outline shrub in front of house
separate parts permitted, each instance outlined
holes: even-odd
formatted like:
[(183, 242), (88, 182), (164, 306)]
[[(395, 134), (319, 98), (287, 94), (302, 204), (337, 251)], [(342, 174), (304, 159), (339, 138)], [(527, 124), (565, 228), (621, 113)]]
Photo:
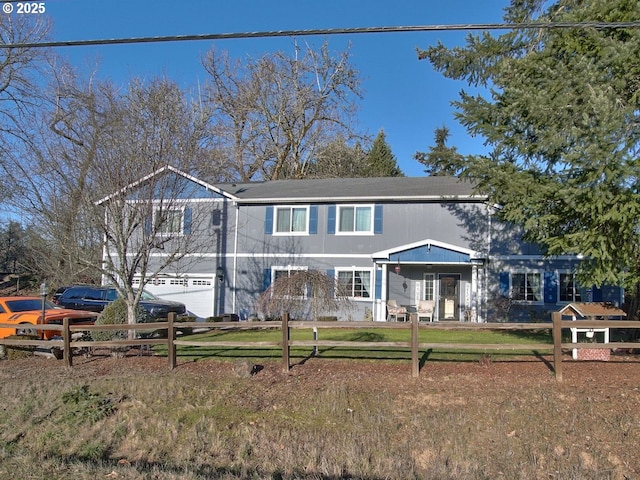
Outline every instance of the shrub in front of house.
[[(107, 305), (96, 320), (95, 325), (125, 325), (128, 323), (127, 314), (127, 306), (124, 299), (119, 298)], [(108, 341), (128, 338), (128, 330), (96, 330), (91, 332), (92, 340), (99, 341)], [(136, 312), (136, 323), (148, 323), (152, 321), (151, 316), (142, 306), (138, 305)], [(151, 332), (145, 331), (136, 331), (142, 335), (148, 334)]]

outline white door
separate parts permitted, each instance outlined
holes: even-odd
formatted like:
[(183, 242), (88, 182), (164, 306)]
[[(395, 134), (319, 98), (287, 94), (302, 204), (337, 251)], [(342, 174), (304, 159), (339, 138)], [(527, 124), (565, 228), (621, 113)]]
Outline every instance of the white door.
[(164, 275), (150, 280), (144, 289), (163, 299), (184, 303), (191, 314), (201, 318), (206, 318), (214, 315), (215, 283), (215, 275), (185, 276), (177, 277), (179, 276)]

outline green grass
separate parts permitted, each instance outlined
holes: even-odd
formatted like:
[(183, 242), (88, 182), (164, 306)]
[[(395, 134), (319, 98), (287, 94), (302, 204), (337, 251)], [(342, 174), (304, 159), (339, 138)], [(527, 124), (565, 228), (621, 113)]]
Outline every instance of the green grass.
[[(527, 344), (547, 343), (552, 349), (552, 339), (549, 331), (504, 331), (442, 330), (420, 330), (418, 343), (469, 344), (521, 344), (524, 348), (511, 351), (498, 351), (491, 349), (463, 350), (439, 348), (419, 352), (424, 360), (442, 360), (475, 361), (489, 354), (495, 359), (534, 354), (531, 350), (526, 348)], [(319, 346), (317, 356), (324, 358), (386, 360), (411, 360), (411, 353), (409, 347), (376, 347), (376, 342), (410, 342), (410, 329), (365, 329), (332, 328), (318, 330), (318, 340), (340, 341), (371, 342), (371, 348)], [(212, 346), (177, 346), (177, 354), (179, 358), (194, 360), (209, 358), (251, 358), (274, 359), (282, 357), (281, 347), (231, 347), (210, 345)], [(218, 330), (181, 337), (185, 340), (203, 342), (281, 342), (282, 336), (280, 329), (258, 329), (254, 330)], [(291, 329), (291, 341), (310, 341), (314, 339), (312, 329)], [(290, 350), (290, 358), (294, 361), (309, 357), (313, 352), (313, 348), (293, 346)], [(156, 346), (155, 353), (161, 355), (166, 355), (166, 346)]]

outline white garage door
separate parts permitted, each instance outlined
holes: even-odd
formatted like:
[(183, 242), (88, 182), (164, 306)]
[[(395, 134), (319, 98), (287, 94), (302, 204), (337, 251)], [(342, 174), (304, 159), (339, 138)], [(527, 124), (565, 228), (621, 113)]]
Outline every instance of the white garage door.
[(215, 284), (214, 280), (215, 275), (205, 275), (182, 277), (178, 277), (166, 275), (152, 279), (144, 289), (161, 298), (168, 300), (177, 301), (185, 304), (189, 312), (197, 317), (206, 318), (214, 315), (214, 293)]

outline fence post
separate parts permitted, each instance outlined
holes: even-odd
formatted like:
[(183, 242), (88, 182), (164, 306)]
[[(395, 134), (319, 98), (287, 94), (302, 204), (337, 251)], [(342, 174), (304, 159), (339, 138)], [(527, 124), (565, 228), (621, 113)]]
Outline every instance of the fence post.
[(554, 371), (556, 380), (559, 382), (563, 382), (562, 369), (562, 331), (561, 327), (562, 315), (560, 312), (552, 312), (552, 319), (553, 329), (552, 329), (554, 348)]
[(410, 313), (411, 327), (411, 347), (412, 369), (412, 378), (419, 378), (419, 361), (418, 342), (419, 330), (418, 313)]
[(290, 349), (289, 345), (290, 335), (288, 323), (289, 321), (289, 316), (286, 312), (282, 314), (282, 347), (283, 367), (285, 372), (289, 372), (290, 368)]
[(175, 338), (175, 331), (174, 324), (176, 313), (171, 311), (168, 316), (167, 323), (167, 331), (168, 353), (168, 360), (170, 370), (175, 369), (176, 365), (176, 346), (174, 342)]
[(63, 329), (62, 333), (63, 339), (63, 356), (65, 367), (71, 368), (72, 364), (72, 354), (70, 345), (71, 339), (71, 335), (69, 327), (69, 318), (66, 316), (63, 320)]

